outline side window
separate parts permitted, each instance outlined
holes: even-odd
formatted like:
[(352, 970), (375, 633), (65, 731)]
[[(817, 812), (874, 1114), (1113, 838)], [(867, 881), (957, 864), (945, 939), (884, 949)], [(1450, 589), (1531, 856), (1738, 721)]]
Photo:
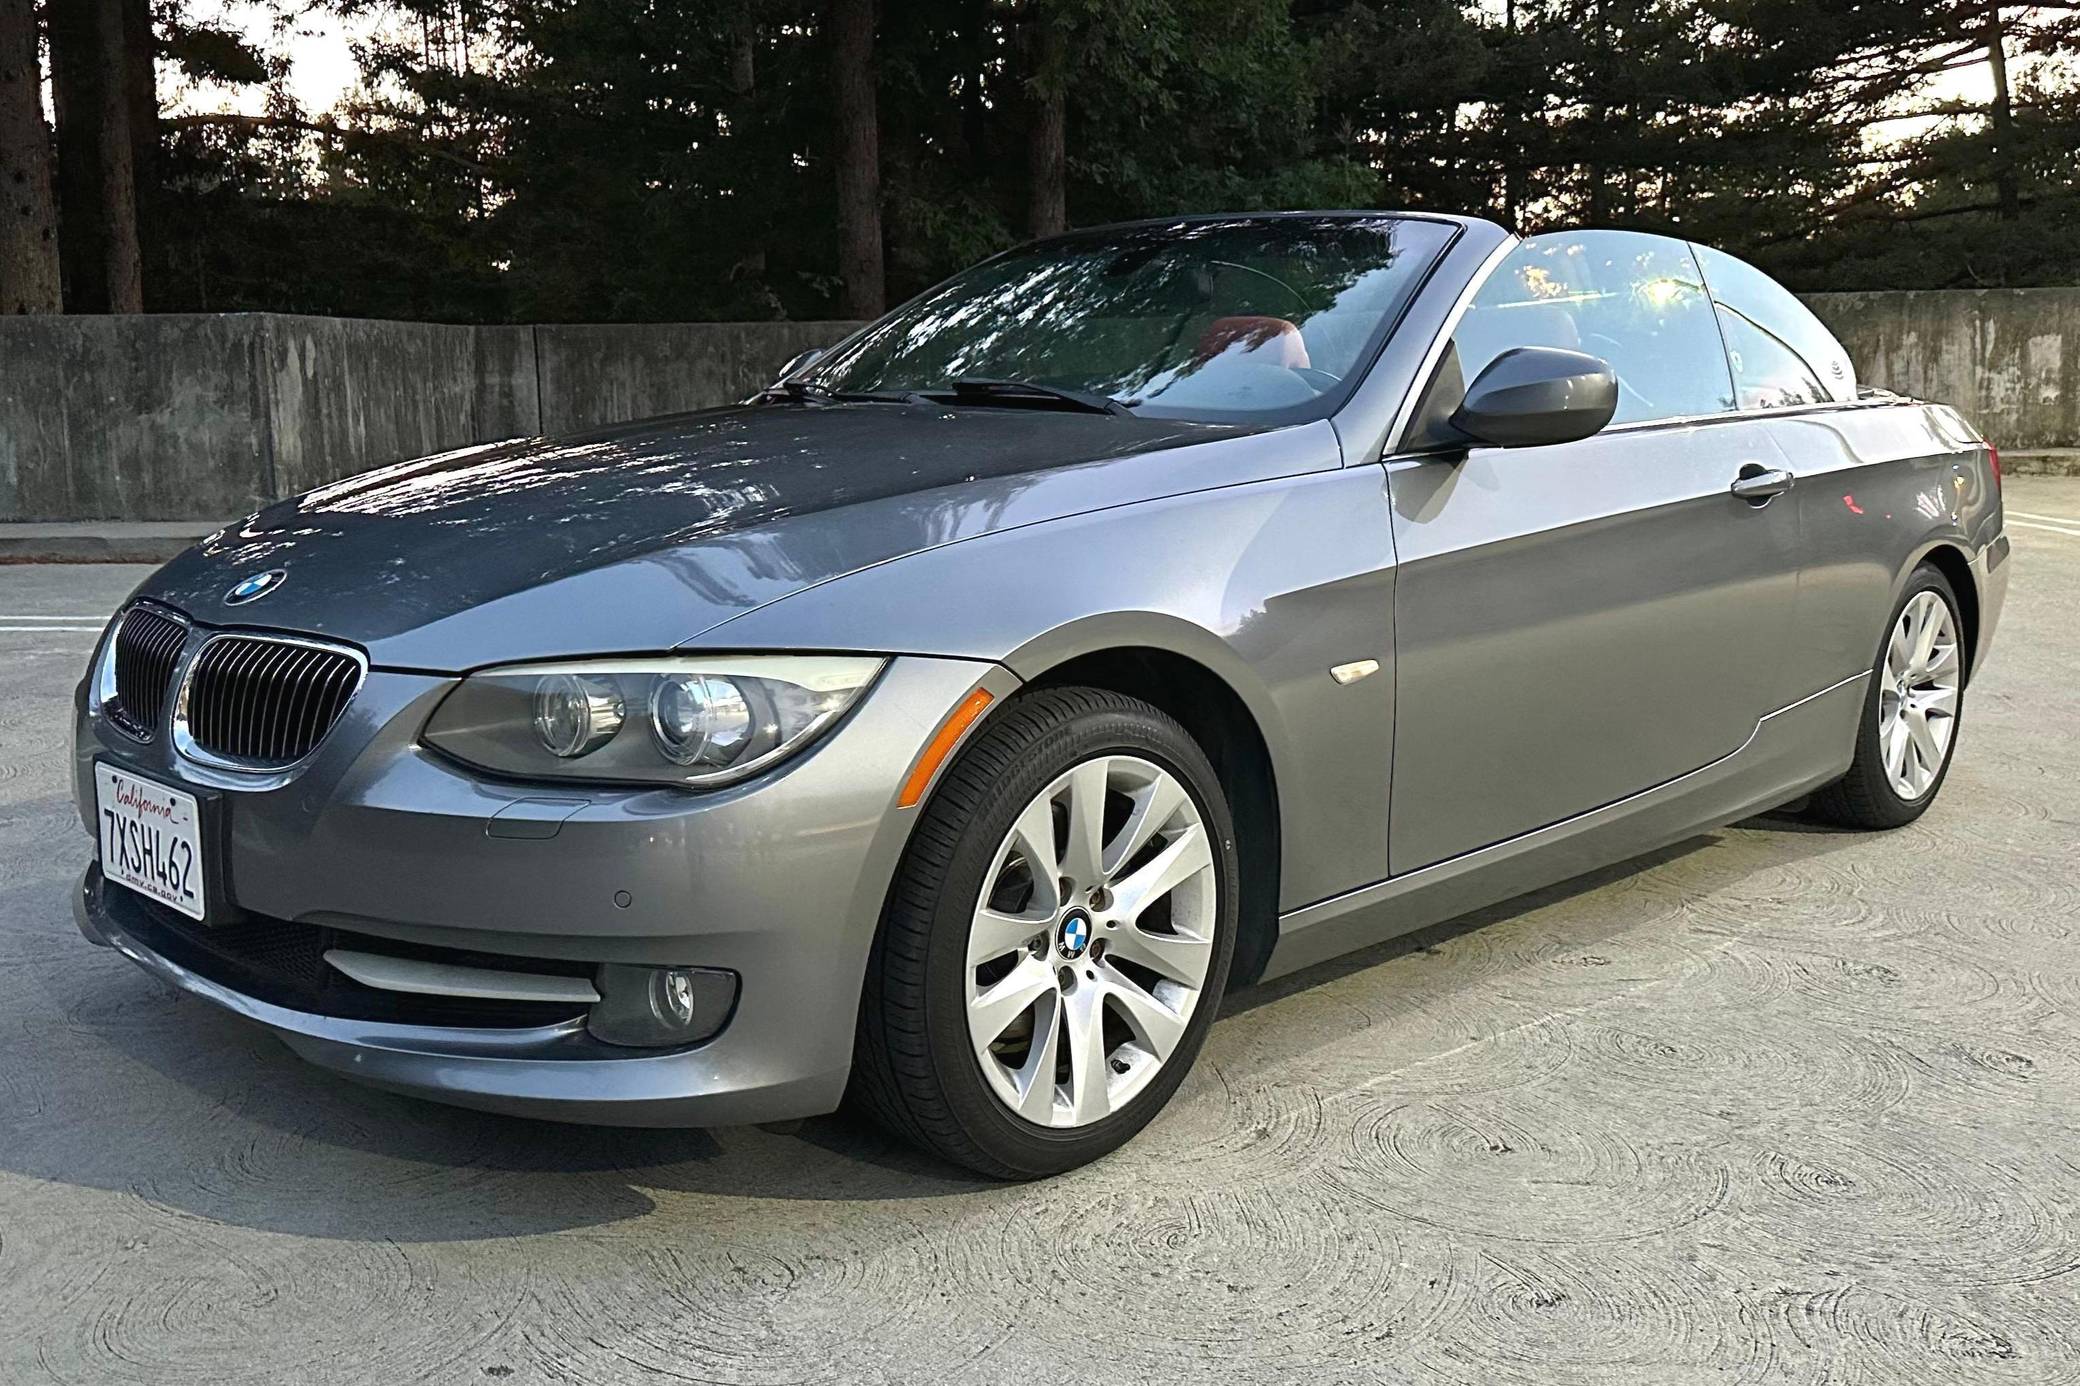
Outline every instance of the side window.
[(1725, 352), (1699, 268), (1687, 243), (1642, 233), (1582, 230), (1531, 237), (1508, 256), (1476, 293), (1453, 339), (1464, 380), (1470, 384), (1485, 366), (1507, 349), (1526, 346), (1558, 347), (1598, 356), (1613, 368), (1620, 385), (1615, 424), (1729, 412), (1735, 407)]
[(1743, 409), (1768, 408), (1800, 404), (1854, 401), (1858, 383), (1847, 353), (1836, 338), (1794, 295), (1761, 271), (1732, 256), (1705, 246), (1692, 246), (1712, 297), (1718, 307)]
[(1828, 403), (1831, 395), (1805, 359), (1783, 341), (1743, 315), (1721, 304), (1717, 309), (1741, 409), (1764, 409)]

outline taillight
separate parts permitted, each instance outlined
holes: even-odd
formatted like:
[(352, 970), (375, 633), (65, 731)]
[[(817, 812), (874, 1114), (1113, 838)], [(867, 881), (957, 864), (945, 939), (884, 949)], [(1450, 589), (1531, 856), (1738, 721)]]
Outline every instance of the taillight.
[(1996, 489), (2000, 490), (2002, 486), (2002, 471), (1998, 452), (1996, 447), (1989, 442), (1986, 445), (1992, 476), (1996, 484)]

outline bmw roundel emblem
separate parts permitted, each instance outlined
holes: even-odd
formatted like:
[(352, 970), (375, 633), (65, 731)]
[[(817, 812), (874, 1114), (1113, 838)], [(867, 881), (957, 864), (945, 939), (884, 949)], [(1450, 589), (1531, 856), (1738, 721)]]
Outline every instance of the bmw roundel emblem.
[(1064, 918), (1059, 928), (1059, 949), (1065, 959), (1074, 960), (1080, 958), (1088, 948), (1091, 940), (1091, 922), (1088, 917), (1080, 912), (1072, 912)]
[(223, 600), (226, 605), (240, 605), (256, 600), (277, 588), (286, 580), (287, 572), (281, 568), (245, 576), (228, 590)]

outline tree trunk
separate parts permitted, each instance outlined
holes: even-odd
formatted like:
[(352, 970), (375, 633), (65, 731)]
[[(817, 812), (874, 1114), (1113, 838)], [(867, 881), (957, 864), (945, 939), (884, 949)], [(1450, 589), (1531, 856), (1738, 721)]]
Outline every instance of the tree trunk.
[[(751, 139), (756, 106), (756, 26), (747, 15), (736, 22), (729, 32), (730, 84), (734, 101), (731, 117), (731, 137), (740, 141)], [(762, 244), (749, 244), (734, 266), (733, 277), (758, 286), (762, 292), (767, 269), (767, 254)]]
[[(1514, 101), (1504, 101), (1502, 105), (1503, 117), (1501, 122), (1503, 162), (1501, 170), (1501, 220), (1504, 227), (1513, 232), (1518, 231), (1517, 218), (1520, 193), (1520, 179), (1517, 169), (1518, 160), (1513, 156), (1511, 141), (1517, 141), (1517, 148), (1523, 147), (1523, 118)], [(1504, 27), (1506, 38), (1504, 51), (1514, 60), (1517, 48), (1516, 0), (1505, 0)]]
[(992, 0), (966, 0), (963, 37), (965, 66), (961, 102), (961, 130), (968, 175), (981, 185), (995, 173), (989, 161), (988, 141), (991, 125), (991, 100), (995, 80), (994, 67), (1000, 23)]
[(51, 167), (50, 135), (43, 117), (35, 3), (31, 0), (0, 0), (0, 314), (53, 313), (61, 310), (60, 268)]
[(1063, 32), (1042, 6), (1034, 5), (1027, 13), (1028, 72), (1027, 76), (1029, 204), (1028, 231), (1034, 237), (1057, 235), (1067, 229), (1065, 180), (1066, 152), (1065, 42)]
[[(1607, 99), (1610, 83), (1609, 77), (1611, 49), (1606, 0), (1595, 0), (1596, 59), (1590, 68), (1594, 93), (1588, 137), (1592, 145), (1599, 144), (1608, 136), (1610, 112)], [(1603, 164), (1592, 155), (1586, 164), (1587, 190), (1584, 224), (1593, 228), (1603, 226), (1606, 214), (1606, 190)]]
[(66, 307), (73, 312), (141, 312), (141, 275), (121, 0), (58, 0), (49, 11), (54, 103), (58, 120), (58, 178), (61, 247)]
[(733, 26), (729, 36), (731, 76), (730, 81), (732, 93), (741, 98), (749, 98), (755, 95), (756, 77), (756, 28), (747, 18)]
[(1993, 143), (1993, 157), (1999, 220), (2012, 221), (2020, 219), (2020, 198), (2019, 175), (2015, 160), (2012, 102), (2005, 51), (2005, 29), (2003, 7), (1996, 3), (1988, 6), (1986, 18), (1986, 44), (1994, 92), (1989, 121)]
[(832, 54), (837, 124), (835, 146), (839, 235), (839, 263), (845, 313), (856, 318), (878, 317), (884, 307), (883, 235), (881, 222), (875, 34), (875, 0), (831, 0), (827, 16)]
[(141, 220), (145, 220), (144, 211), (154, 200), (157, 187), (159, 156), (159, 109), (156, 88), (156, 45), (150, 0), (121, 0), (124, 95), (132, 157), (133, 178)]

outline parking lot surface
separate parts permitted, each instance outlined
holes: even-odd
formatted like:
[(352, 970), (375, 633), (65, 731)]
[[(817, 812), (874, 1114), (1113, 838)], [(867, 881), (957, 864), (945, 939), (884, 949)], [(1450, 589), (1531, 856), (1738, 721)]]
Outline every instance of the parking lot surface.
[(67, 898), (92, 849), (69, 803), (64, 764), (71, 693), (101, 623), (145, 569), (0, 566), (0, 1382), (1166, 1382), (2063, 1382), (2080, 1372), (2080, 479), (2016, 478), (2007, 483), (2015, 581), (1992, 661), (1970, 690), (1958, 759), (1937, 807), (1909, 829), (1865, 836), (1770, 815), (1230, 1000), (1195, 1073), (1166, 1115), (1125, 1151), (1085, 1171), (1026, 1187), (974, 1182), (838, 1117), (783, 1131), (617, 1131), (530, 1124), (357, 1089), (302, 1065), (262, 1032), (164, 988), (74, 931)]

